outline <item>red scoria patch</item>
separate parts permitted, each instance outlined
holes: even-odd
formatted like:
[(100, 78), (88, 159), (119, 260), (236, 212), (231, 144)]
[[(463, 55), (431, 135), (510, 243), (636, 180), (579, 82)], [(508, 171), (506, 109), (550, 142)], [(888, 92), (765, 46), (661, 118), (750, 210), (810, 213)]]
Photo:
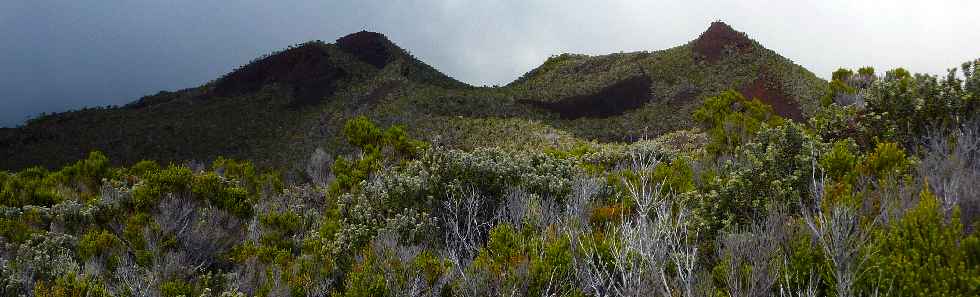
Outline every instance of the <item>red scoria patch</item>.
[(746, 98), (755, 98), (773, 107), (774, 112), (779, 116), (797, 121), (803, 121), (802, 113), (797, 102), (786, 95), (778, 81), (774, 80), (764, 70), (760, 76), (756, 79), (742, 88), (740, 91)]
[(701, 58), (703, 58), (710, 62), (718, 61), (723, 55), (727, 46), (737, 51), (744, 51), (750, 49), (752, 44), (751, 40), (743, 33), (736, 31), (731, 27), (723, 22), (716, 21), (693, 42), (693, 51)]

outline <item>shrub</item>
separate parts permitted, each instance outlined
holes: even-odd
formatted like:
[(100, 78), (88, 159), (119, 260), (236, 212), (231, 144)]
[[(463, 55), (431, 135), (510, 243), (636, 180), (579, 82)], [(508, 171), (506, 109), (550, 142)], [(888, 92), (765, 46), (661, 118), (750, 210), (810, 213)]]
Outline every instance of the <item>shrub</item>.
[(120, 239), (110, 232), (106, 230), (97, 230), (93, 229), (84, 234), (79, 240), (77, 249), (79, 258), (83, 261), (105, 254), (110, 254), (121, 249), (123, 243)]
[(208, 202), (241, 218), (245, 218), (251, 215), (252, 211), (252, 205), (247, 190), (234, 182), (210, 172), (193, 176), (191, 184), (191, 191), (196, 198)]
[(400, 245), (394, 236), (382, 235), (366, 247), (355, 265), (344, 281), (344, 291), (336, 296), (417, 296), (439, 296), (443, 288), (444, 277), (448, 264), (431, 253), (418, 247)]
[[(426, 145), (422, 142), (410, 138), (401, 126), (393, 126), (383, 131), (366, 117), (360, 116), (347, 121), (343, 129), (343, 133), (348, 143), (360, 150), (361, 154), (353, 159), (338, 157), (331, 168), (336, 178), (330, 186), (330, 192), (335, 195), (355, 189), (360, 182), (366, 180), (370, 174), (378, 170), (386, 160), (396, 161), (415, 156)], [(382, 154), (386, 148), (390, 149), (391, 153)]]
[(57, 180), (50, 178), (52, 175), (48, 170), (38, 167), (32, 167), (19, 172), (11, 176), (7, 175), (3, 180), (2, 189), (0, 189), (0, 205), (19, 207), (27, 205), (46, 206), (51, 206), (65, 200), (62, 195), (58, 186)]
[(805, 225), (801, 222), (796, 222), (789, 227), (790, 231), (784, 244), (785, 254), (785, 264), (781, 272), (782, 278), (779, 282), (779, 287), (786, 291), (804, 291), (813, 287), (816, 296), (828, 296), (832, 289), (833, 274), (824, 254)]
[(859, 166), (860, 172), (866, 175), (877, 177), (881, 179), (892, 177), (900, 177), (908, 173), (911, 168), (912, 164), (906, 156), (904, 151), (897, 143), (881, 142), (876, 145), (874, 150), (868, 154)]
[(97, 191), (100, 187), (103, 178), (109, 178), (111, 169), (108, 158), (101, 152), (95, 151), (90, 153), (87, 159), (79, 161), (71, 165), (65, 167), (55, 173), (61, 184), (66, 185), (79, 186), (79, 192), (88, 193)]
[(877, 277), (892, 286), (891, 296), (977, 296), (980, 292), (980, 267), (975, 259), (975, 246), (977, 235), (971, 235), (964, 240), (963, 227), (958, 218), (958, 211), (954, 211), (954, 217), (947, 221), (935, 195), (927, 187), (921, 192), (918, 206), (912, 209), (894, 225), (883, 231), (878, 237), (876, 250), (885, 252), (877, 253), (872, 260), (875, 264)]
[(689, 161), (684, 157), (675, 159), (671, 162), (658, 164), (655, 169), (653, 175), (653, 179), (659, 182), (663, 182), (663, 190), (675, 193), (686, 193), (695, 189), (694, 180), (694, 173)]
[(725, 163), (720, 173), (708, 177), (706, 183), (701, 191), (699, 217), (709, 225), (709, 230), (715, 230), (727, 226), (738, 226), (750, 221), (772, 207), (784, 207), (791, 211), (797, 210), (800, 202), (810, 201), (810, 180), (813, 175), (814, 159), (826, 151), (826, 145), (811, 135), (806, 134), (805, 130), (797, 124), (789, 123), (778, 127), (761, 129), (755, 140), (744, 145), (738, 149), (735, 160)]
[(122, 231), (122, 238), (134, 252), (138, 264), (146, 266), (152, 262), (152, 255), (148, 250), (147, 243), (144, 237), (144, 228), (154, 229), (156, 225), (152, 218), (146, 213), (141, 212), (128, 217), (125, 221)]
[(159, 164), (154, 161), (150, 160), (144, 160), (139, 162), (138, 162), (129, 168), (129, 173), (136, 176), (141, 177), (145, 177), (149, 174), (156, 172), (160, 170)]
[(820, 162), (820, 166), (824, 173), (834, 182), (853, 183), (857, 177), (855, 169), (858, 165), (859, 157), (853, 153), (857, 148), (852, 142), (846, 141), (836, 141), (830, 151), (821, 157)]
[(573, 161), (555, 158), (543, 153), (514, 154), (500, 149), (487, 148), (466, 152), (457, 150), (435, 151), (422, 160), (434, 177), (439, 178), (438, 182), (432, 183), (438, 191), (440, 187), (451, 185), (467, 186), (476, 188), (492, 197), (499, 197), (512, 188), (521, 188), (538, 195), (558, 198), (566, 196), (570, 192), (571, 178), (577, 171)]
[(773, 113), (772, 107), (767, 105), (756, 99), (747, 99), (742, 94), (730, 90), (706, 99), (703, 105), (693, 112), (693, 118), (705, 128), (711, 140), (707, 148), (710, 153), (716, 154), (733, 153), (737, 147), (748, 140), (765, 125), (774, 126), (782, 123), (783, 119)]
[(32, 228), (24, 221), (17, 218), (0, 218), (0, 237), (2, 237), (8, 241), (17, 244), (22, 243), (30, 238), (33, 233), (38, 232)]
[(362, 116), (358, 116), (346, 122), (343, 128), (342, 132), (350, 145), (367, 150), (381, 149), (378, 146), (382, 144), (383, 137), (384, 135), (381, 129), (376, 126), (373, 122), (366, 117)]
[(238, 186), (244, 189), (249, 193), (253, 194), (257, 194), (267, 190), (275, 192), (282, 190), (283, 186), (279, 175), (274, 171), (259, 173), (251, 161), (244, 161), (229, 159), (222, 157), (218, 157), (212, 164), (212, 171), (216, 174), (228, 180), (234, 180)]
[(259, 221), (264, 228), (265, 234), (259, 239), (263, 245), (277, 248), (283, 250), (292, 251), (297, 248), (289, 239), (297, 234), (302, 232), (304, 227), (302, 219), (299, 215), (289, 211), (283, 212), (270, 212), (259, 216)]
[(67, 275), (57, 279), (51, 283), (41, 282), (36, 283), (32, 292), (33, 296), (38, 297), (108, 297), (113, 296), (105, 285), (95, 280), (83, 276)]
[(841, 106), (837, 104), (831, 104), (821, 109), (812, 117), (808, 120), (809, 127), (824, 140), (829, 142), (858, 137), (858, 114), (859, 108), (854, 106)]
[(164, 282), (160, 284), (160, 295), (164, 297), (175, 297), (184, 296), (182, 297), (192, 296), (194, 290), (192, 284), (182, 280), (170, 280)]
[(518, 229), (508, 224), (499, 224), (490, 231), (488, 241), (474, 261), (470, 269), (482, 270), (477, 275), (493, 276), (490, 282), (491, 292), (515, 292), (524, 296), (541, 296), (547, 293), (558, 295), (572, 294), (577, 290), (572, 283), (574, 279), (571, 249), (568, 241), (563, 238), (555, 238), (547, 233), (539, 233), (527, 227)]
[(72, 275), (79, 272), (79, 266), (73, 259), (73, 252), (75, 244), (75, 238), (69, 235), (50, 232), (46, 233), (34, 233), (30, 239), (19, 246), (13, 259), (13, 266), (21, 275), (33, 278), (22, 280), (28, 283), (35, 280), (50, 281), (63, 276)]
[(967, 121), (976, 114), (980, 97), (975, 86), (977, 74), (968, 67), (962, 67), (964, 80), (958, 77), (955, 69), (951, 69), (946, 77), (942, 78), (932, 75), (917, 74), (913, 75), (907, 70), (900, 68), (886, 72), (885, 77), (871, 83), (867, 93), (867, 107), (860, 119), (863, 137), (870, 139), (878, 138), (882, 141), (896, 142), (907, 148), (913, 147), (922, 136), (931, 129), (956, 127)]
[(156, 205), (164, 194), (186, 195), (192, 186), (193, 174), (189, 167), (172, 165), (165, 169), (150, 173), (138, 184), (134, 186), (132, 191), (134, 207), (140, 210), (148, 210)]

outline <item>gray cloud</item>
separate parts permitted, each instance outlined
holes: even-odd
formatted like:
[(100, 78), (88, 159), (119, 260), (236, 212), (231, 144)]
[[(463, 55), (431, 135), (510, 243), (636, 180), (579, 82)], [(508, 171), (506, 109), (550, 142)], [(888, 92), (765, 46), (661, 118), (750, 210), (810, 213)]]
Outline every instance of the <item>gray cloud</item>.
[(972, 0), (926, 1), (773, 1), (769, 0), (607, 1), (427, 1), (254, 1), (177, 0), (169, 1), (41, 1), (13, 0), (0, 3), (0, 100), (0, 126), (12, 126), (35, 114), (83, 107), (126, 103), (146, 94), (195, 86), (217, 77), (259, 55), (303, 41), (318, 39), (327, 41), (363, 29), (381, 32), (426, 62), (452, 76), (475, 85), (507, 83), (541, 63), (547, 56), (564, 52), (592, 54), (661, 49), (681, 44), (695, 38), (712, 20), (721, 19), (769, 47), (826, 78), (836, 68), (870, 65), (882, 70), (902, 66), (916, 72), (939, 73), (966, 60), (980, 56), (980, 27), (975, 15), (980, 9), (980, 2)]

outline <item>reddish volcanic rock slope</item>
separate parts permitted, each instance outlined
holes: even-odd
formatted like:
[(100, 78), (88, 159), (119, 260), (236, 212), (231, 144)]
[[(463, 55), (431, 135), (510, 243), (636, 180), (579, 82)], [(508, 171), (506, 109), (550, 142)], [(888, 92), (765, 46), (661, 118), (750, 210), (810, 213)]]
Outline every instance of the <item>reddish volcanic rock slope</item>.
[(774, 112), (782, 117), (791, 119), (797, 121), (803, 121), (802, 112), (797, 102), (789, 97), (781, 88), (779, 82), (773, 79), (764, 70), (761, 75), (756, 79), (742, 88), (740, 91), (746, 98), (755, 98), (773, 107)]
[(712, 23), (708, 29), (699, 36), (693, 43), (693, 50), (699, 57), (711, 62), (718, 61), (724, 54), (727, 47), (738, 51), (742, 51), (750, 49), (752, 45), (752, 41), (743, 33), (735, 30), (724, 22), (717, 21)]

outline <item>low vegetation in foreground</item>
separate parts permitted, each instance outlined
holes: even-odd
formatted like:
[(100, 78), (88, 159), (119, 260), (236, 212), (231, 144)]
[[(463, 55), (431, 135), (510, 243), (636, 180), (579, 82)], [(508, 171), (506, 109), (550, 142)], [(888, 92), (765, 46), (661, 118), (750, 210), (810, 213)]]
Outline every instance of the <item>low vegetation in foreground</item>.
[(880, 74), (869, 68), (836, 71), (815, 115), (804, 122), (781, 118), (768, 104), (732, 90), (710, 96), (690, 115), (700, 128), (625, 144), (581, 142), (573, 147), (518, 151), (489, 146), (467, 149), (449, 148), (410, 135), (405, 127), (380, 125), (365, 117), (355, 117), (339, 129), (354, 153), (333, 157), (321, 152), (309, 159), (303, 179), (285, 182), (280, 173), (255, 167), (248, 161), (219, 159), (211, 163), (144, 161), (118, 168), (99, 152), (59, 170), (36, 168), (0, 173), (0, 292), (5, 296), (849, 296), (980, 296), (980, 191), (976, 185), (980, 178), (980, 61), (973, 61), (944, 77), (914, 75), (901, 68)]

